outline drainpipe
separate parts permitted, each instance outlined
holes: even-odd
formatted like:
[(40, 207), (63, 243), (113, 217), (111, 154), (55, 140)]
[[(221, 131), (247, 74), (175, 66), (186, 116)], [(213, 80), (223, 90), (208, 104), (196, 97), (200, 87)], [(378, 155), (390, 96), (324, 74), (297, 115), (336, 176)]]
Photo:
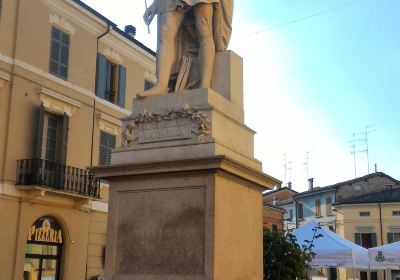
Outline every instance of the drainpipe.
[(378, 203), (379, 207), (380, 223), (380, 227), (381, 239), (381, 243), (382, 247), (384, 245), (383, 238), (383, 229), (382, 214), (381, 204), (380, 202)]
[[(94, 135), (95, 117), (96, 107), (96, 103), (97, 85), (97, 80), (95, 82), (95, 96), (93, 102), (93, 107), (92, 126), (91, 145), (90, 165), (91, 168), (93, 165), (93, 155)], [(111, 26), (109, 22), (107, 26), (107, 31), (106, 31), (97, 37), (96, 48), (96, 74), (95, 79), (97, 79), (98, 72), (98, 58), (99, 44), (99, 40), (106, 35), (111, 31)]]
[[(90, 164), (90, 168), (92, 168), (93, 164), (93, 155), (94, 135), (95, 119), (96, 107), (96, 103), (97, 85), (98, 67), (98, 58), (99, 44), (99, 40), (106, 35), (111, 31), (111, 26), (109, 22), (107, 24), (107, 30), (101, 34), (96, 38), (96, 63), (95, 88), (95, 92), (94, 90), (95, 95), (93, 100), (93, 104), (92, 125), (91, 143)], [(89, 241), (89, 237), (90, 229), (88, 232), (87, 247), (86, 262), (85, 279), (87, 279), (88, 265), (88, 259)], [(90, 172), (90, 176), (92, 176), (91, 171)]]
[(298, 229), (298, 202), (295, 200), (294, 199), (295, 205), (295, 215), (296, 225), (296, 229)]

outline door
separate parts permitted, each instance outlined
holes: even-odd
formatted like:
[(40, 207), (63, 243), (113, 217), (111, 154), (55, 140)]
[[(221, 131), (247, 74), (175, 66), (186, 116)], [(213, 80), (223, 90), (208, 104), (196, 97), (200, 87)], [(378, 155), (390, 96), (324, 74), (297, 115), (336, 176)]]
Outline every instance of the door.
[(63, 239), (60, 227), (56, 221), (50, 217), (42, 217), (35, 222), (29, 231), (26, 244), (23, 280), (60, 280), (60, 274)]

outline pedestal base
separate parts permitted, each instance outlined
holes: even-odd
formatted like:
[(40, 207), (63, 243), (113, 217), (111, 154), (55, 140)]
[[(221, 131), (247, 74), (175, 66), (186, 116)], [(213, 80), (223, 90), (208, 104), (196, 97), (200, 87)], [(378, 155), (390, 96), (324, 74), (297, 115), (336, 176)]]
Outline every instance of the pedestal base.
[(100, 168), (96, 168), (96, 176), (107, 178), (110, 182), (110, 196), (105, 276), (107, 280), (159, 280), (163, 279), (174, 280), (228, 280), (262, 280), (262, 191), (276, 184), (276, 180), (258, 171), (242, 165), (223, 156), (216, 156), (201, 159), (161, 162), (136, 165), (123, 165)]

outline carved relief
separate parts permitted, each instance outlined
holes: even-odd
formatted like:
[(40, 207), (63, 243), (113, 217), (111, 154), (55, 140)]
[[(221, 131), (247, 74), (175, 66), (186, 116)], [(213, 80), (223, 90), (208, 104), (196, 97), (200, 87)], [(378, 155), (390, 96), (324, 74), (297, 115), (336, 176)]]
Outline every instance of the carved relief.
[(198, 109), (186, 105), (181, 108), (182, 109), (169, 111), (163, 114), (148, 112), (144, 110), (134, 119), (125, 126), (122, 135), (122, 142), (123, 147), (128, 148), (132, 146), (135, 141), (139, 143), (146, 143), (164, 141), (191, 138), (193, 133), (198, 135), (198, 141), (203, 142), (211, 133), (210, 121), (205, 113)]

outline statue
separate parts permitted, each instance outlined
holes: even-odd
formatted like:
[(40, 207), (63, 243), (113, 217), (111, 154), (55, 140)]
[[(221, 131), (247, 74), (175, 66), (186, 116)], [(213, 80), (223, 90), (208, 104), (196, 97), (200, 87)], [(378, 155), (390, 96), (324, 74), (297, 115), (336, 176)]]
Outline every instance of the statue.
[(137, 98), (144, 98), (150, 96), (171, 92), (175, 92), (186, 89), (201, 88), (209, 88), (211, 83), (214, 62), (215, 52), (227, 50), (232, 30), (233, 0), (154, 0), (151, 6), (147, 8), (144, 16), (144, 20), (147, 25), (151, 23), (155, 15), (158, 15), (157, 77), (157, 83), (153, 88), (137, 94)]

